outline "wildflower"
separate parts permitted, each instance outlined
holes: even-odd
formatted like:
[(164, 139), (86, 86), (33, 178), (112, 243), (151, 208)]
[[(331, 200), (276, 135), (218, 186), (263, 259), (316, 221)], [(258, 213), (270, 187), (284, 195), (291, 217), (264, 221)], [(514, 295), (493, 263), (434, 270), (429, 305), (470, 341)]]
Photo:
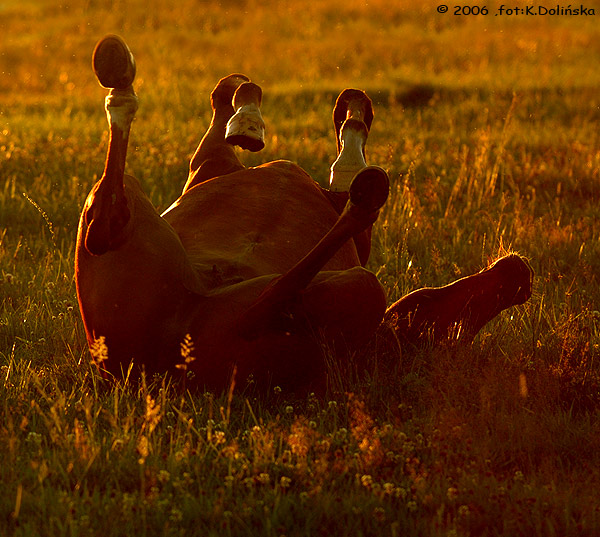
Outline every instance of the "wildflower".
[(375, 519), (379, 522), (383, 522), (385, 519), (385, 510), (381, 507), (376, 507), (374, 510), (373, 515)]
[(458, 497), (458, 489), (454, 487), (449, 487), (447, 491), (447, 496), (448, 500), (453, 501)]
[(390, 435), (393, 431), (393, 427), (391, 424), (387, 423), (383, 426), (382, 430), (382, 434), (385, 435)]
[(331, 410), (333, 410), (337, 409), (337, 401), (333, 400), (332, 400), (328, 402), (328, 408)]
[(516, 471), (513, 478), (515, 482), (523, 482), (525, 478), (524, 479), (524, 474), (520, 471)]
[(337, 430), (335, 434), (337, 439), (341, 441), (345, 440), (347, 436), (348, 432), (346, 428), (341, 428)]
[(29, 432), (26, 438), (26, 442), (29, 443), (33, 444), (37, 446), (41, 445), (42, 439), (42, 435), (38, 433), (31, 431), (33, 432)]
[(262, 484), (267, 485), (270, 483), (270, 475), (267, 473), (260, 473), (258, 477), (258, 481)]
[(384, 482), (383, 489), (384, 493), (388, 495), (392, 495), (394, 491), (394, 487), (393, 483), (387, 482), (385, 484)]
[(229, 475), (227, 476), (225, 476), (224, 480), (227, 488), (231, 488), (233, 485), (235, 479), (233, 476)]
[(406, 498), (408, 493), (407, 492), (405, 488), (401, 487), (398, 487), (394, 489), (394, 494), (398, 499), (402, 499), (402, 500)]
[(280, 479), (280, 485), (282, 489), (286, 489), (290, 487), (291, 483), (291, 479), (289, 477), (283, 476)]
[(274, 393), (277, 395), (281, 394), (282, 390), (280, 386), (275, 386), (273, 389)]
[(213, 434), (213, 441), (216, 446), (225, 442), (225, 433), (222, 431), (214, 431)]
[(184, 371), (188, 371), (188, 365), (196, 359), (192, 354), (194, 350), (194, 346), (193, 341), (190, 334), (185, 334), (184, 341), (180, 343), (180, 354), (184, 361), (184, 363), (178, 364), (177, 363), (175, 367)]
[(133, 494), (127, 493), (123, 493), (121, 500), (121, 505), (123, 513), (127, 514), (128, 511), (132, 511), (136, 505), (137, 501)]
[(416, 512), (418, 507), (416, 502), (414, 501), (408, 501), (406, 505), (408, 510), (411, 512)]
[(100, 368), (104, 362), (108, 359), (108, 348), (104, 336), (100, 336), (100, 337), (94, 340), (90, 347), (90, 352), (92, 356), (92, 363)]
[(458, 512), (459, 516), (466, 518), (467, 517), (470, 515), (470, 511), (468, 506), (466, 505), (462, 505), (458, 508)]
[(361, 483), (364, 487), (369, 488), (371, 488), (373, 484), (373, 479), (371, 475), (366, 474), (361, 476)]
[(148, 456), (150, 451), (150, 447), (147, 436), (143, 435), (138, 439), (137, 446), (137, 450), (140, 455), (140, 459), (138, 460), (139, 464), (144, 464), (145, 460)]
[(183, 514), (181, 510), (175, 507), (174, 506), (171, 510), (169, 518), (170, 518), (171, 522), (181, 522), (183, 518)]
[(294, 410), (293, 406), (289, 405), (285, 407), (285, 413), (288, 414), (293, 414)]
[(170, 478), (170, 474), (168, 471), (164, 470), (160, 470), (158, 474), (158, 481), (161, 483), (165, 483), (169, 482)]

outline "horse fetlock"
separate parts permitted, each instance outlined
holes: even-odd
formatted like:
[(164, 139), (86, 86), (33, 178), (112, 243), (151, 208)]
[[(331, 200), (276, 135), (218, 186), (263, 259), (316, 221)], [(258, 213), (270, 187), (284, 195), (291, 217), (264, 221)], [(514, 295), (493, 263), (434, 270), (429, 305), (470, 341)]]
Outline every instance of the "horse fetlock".
[(105, 100), (105, 108), (109, 124), (117, 127), (124, 132), (128, 132), (132, 123), (138, 108), (138, 99), (133, 89), (130, 87), (124, 90), (111, 89)]
[(330, 181), (330, 190), (335, 191), (348, 191), (351, 183), (356, 174), (361, 170), (367, 166), (364, 154), (364, 147), (366, 143), (368, 132), (366, 124), (361, 120), (350, 118), (343, 123), (340, 134), (340, 145), (341, 149), (336, 160), (331, 166)]

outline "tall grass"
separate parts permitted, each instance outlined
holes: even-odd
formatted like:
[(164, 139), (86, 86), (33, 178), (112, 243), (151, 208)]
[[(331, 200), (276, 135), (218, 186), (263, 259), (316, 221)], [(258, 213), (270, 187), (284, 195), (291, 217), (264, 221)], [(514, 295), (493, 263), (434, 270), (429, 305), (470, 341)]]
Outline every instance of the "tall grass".
[[(69, 4), (6, 0), (0, 4), (0, 405), (0, 533), (4, 535), (506, 535), (597, 535), (600, 531), (598, 310), (600, 259), (598, 212), (600, 161), (598, 71), (591, 60), (600, 50), (600, 31), (592, 17), (459, 17), (437, 14), (435, 2), (335, 0), (319, 3), (183, 0), (169, 7), (154, 0), (92, 0)], [(232, 72), (245, 72), (263, 86), (268, 147), (258, 155), (241, 155), (248, 165), (281, 157), (297, 161), (318, 181), (325, 182), (336, 148), (329, 114), (338, 91), (351, 85), (368, 90), (377, 112), (367, 147), (368, 162), (389, 169), (393, 190), (375, 230), (370, 269), (377, 273), (391, 301), (422, 285), (440, 285), (478, 270), (504, 252), (516, 250), (528, 257), (536, 273), (533, 299), (487, 325), (471, 347), (432, 349), (400, 356), (384, 371), (373, 369), (357, 380), (340, 379), (328, 397), (296, 399), (285, 393), (258, 394), (243, 385), (230, 394), (181, 394), (160, 377), (138, 384), (103, 385), (90, 366), (73, 283), (73, 251), (79, 208), (102, 169), (107, 143), (102, 97), (89, 65), (96, 39), (112, 31), (126, 37), (138, 61), (136, 88), (141, 104), (133, 129), (127, 165), (160, 209), (166, 208), (182, 189), (190, 157), (211, 118), (208, 95), (217, 79)]]

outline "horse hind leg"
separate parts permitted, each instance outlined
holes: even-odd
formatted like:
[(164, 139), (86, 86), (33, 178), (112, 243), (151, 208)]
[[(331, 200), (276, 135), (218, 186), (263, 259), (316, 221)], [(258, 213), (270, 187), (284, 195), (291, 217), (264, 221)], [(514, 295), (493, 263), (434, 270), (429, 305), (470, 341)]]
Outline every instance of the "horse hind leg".
[(213, 115), (211, 123), (190, 162), (190, 170), (188, 180), (184, 188), (184, 193), (191, 188), (210, 179), (244, 169), (234, 149), (235, 145), (258, 152), (264, 145), (264, 125), (259, 108), (262, 96), (260, 87), (252, 83), (244, 74), (232, 74), (221, 79), (211, 94), (211, 104)]
[(90, 254), (100, 255), (118, 247), (130, 217), (124, 186), (124, 172), (130, 128), (138, 106), (138, 101), (132, 86), (136, 71), (134, 58), (126, 44), (119, 36), (109, 35), (100, 40), (93, 53), (93, 67), (100, 84), (109, 90), (105, 105), (110, 131), (110, 141), (103, 176), (95, 186), (83, 210), (85, 225), (84, 245)]

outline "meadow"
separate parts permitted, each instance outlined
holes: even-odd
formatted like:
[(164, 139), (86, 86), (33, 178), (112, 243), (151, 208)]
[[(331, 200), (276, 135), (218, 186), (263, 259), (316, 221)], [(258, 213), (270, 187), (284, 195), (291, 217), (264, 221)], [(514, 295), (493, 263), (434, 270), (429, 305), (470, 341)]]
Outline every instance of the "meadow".
[[(40, 0), (0, 0), (0, 481), (0, 535), (88, 535), (445, 536), (600, 536), (600, 209), (600, 69), (600, 2), (588, 0), (597, 16), (494, 16), (500, 2), (488, 1), (489, 15), (438, 14), (435, 1), (347, 0), (301, 3), (288, 0), (180, 0), (172, 5), (156, 0), (84, 0), (59, 3)], [(389, 170), (391, 194), (375, 228), (369, 267), (385, 286), (390, 302), (419, 287), (441, 285), (481, 269), (505, 252), (516, 251), (527, 257), (535, 271), (534, 294), (527, 304), (506, 311), (484, 328), (471, 346), (428, 349), (398, 356), (393, 376), (372, 371), (357, 379), (336, 379), (325, 397), (296, 398), (279, 390), (260, 395), (239, 387), (232, 393), (180, 393), (163, 377), (105, 386), (90, 364), (74, 286), (73, 257), (78, 217), (85, 197), (101, 173), (108, 141), (103, 103), (105, 93), (93, 76), (90, 59), (95, 42), (107, 32), (123, 35), (137, 58), (140, 106), (129, 143), (128, 172), (138, 177), (160, 211), (177, 197), (187, 177), (188, 161), (210, 120), (209, 93), (220, 76), (242, 71), (263, 87), (268, 146), (259, 154), (241, 154), (247, 166), (283, 157), (297, 162), (324, 184), (336, 151), (330, 113), (336, 96), (345, 86), (365, 89), (375, 102), (375, 119), (367, 147), (367, 161)]]

